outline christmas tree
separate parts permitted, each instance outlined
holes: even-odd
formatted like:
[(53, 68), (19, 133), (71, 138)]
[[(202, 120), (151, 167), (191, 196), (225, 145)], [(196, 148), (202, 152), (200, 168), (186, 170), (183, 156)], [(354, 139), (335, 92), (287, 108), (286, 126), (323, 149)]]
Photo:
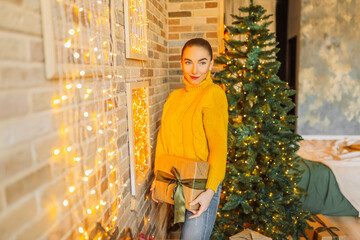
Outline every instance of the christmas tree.
[(290, 90), (286, 82), (280, 80), (277, 74), (280, 64), (276, 59), (277, 52), (275, 36), (268, 28), (271, 23), (269, 19), (271, 15), (266, 15), (266, 11), (262, 6), (256, 5), (251, 1), (249, 7), (238, 9), (247, 15), (243, 17), (232, 15), (235, 19), (232, 26), (227, 27), (231, 38), (224, 38), (226, 49), (214, 62), (223, 65), (223, 69), (215, 74), (215, 80), (220, 81), (225, 89), (229, 104), (229, 124), (227, 170), (223, 185), (220, 206), (214, 230), (211, 239), (224, 239), (239, 232), (246, 227), (250, 228), (274, 239), (286, 239), (290, 236), (297, 240), (307, 225), (306, 220), (310, 215), (301, 209), (302, 205), (300, 198), (305, 192), (295, 184), (301, 179), (301, 173), (297, 168), (297, 164), (300, 159), (296, 154), (298, 143), (302, 138), (294, 132), (294, 124), (296, 117), (287, 113), (295, 106), (290, 97), (296, 90)]

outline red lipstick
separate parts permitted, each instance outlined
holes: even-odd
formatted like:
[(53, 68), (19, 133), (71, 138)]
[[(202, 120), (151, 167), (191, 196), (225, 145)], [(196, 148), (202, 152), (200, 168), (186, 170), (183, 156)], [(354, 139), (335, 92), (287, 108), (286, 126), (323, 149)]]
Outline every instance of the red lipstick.
[(195, 80), (199, 78), (201, 76), (189, 76), (194, 80)]

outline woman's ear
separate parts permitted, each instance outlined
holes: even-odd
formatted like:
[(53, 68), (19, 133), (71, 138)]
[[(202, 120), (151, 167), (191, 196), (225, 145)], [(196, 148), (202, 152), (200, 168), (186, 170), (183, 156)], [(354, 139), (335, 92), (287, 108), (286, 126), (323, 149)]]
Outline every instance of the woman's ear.
[(210, 65), (209, 70), (211, 71), (214, 64), (214, 59), (212, 59)]

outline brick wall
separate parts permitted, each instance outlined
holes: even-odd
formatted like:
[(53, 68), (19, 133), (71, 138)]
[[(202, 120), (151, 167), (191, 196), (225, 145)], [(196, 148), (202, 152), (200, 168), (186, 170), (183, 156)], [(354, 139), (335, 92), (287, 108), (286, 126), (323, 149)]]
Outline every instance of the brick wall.
[(223, 36), (219, 36), (220, 31), (217, 30), (222, 28), (222, 14), (219, 13), (222, 11), (221, 1), (217, 0), (169, 0), (168, 5), (168, 19), (169, 30), (168, 34), (169, 42), (169, 74), (170, 90), (176, 89), (183, 86), (182, 79), (182, 72), (180, 62), (182, 47), (188, 39), (199, 37), (207, 39), (213, 47), (214, 57), (218, 56), (220, 42), (219, 39)]
[[(71, 200), (80, 207), (64, 208), (62, 201), (68, 193), (68, 182), (75, 170), (61, 161), (55, 161), (52, 154), (53, 148), (64, 143), (58, 131), (68, 108), (62, 107), (55, 109), (52, 105), (53, 98), (58, 95), (60, 88), (58, 80), (49, 80), (45, 78), (45, 69), (41, 23), (40, 0), (1, 0), (0, 5), (0, 167), (0, 239), (78, 239), (78, 220), (86, 219), (90, 231), (96, 221), (90, 220), (82, 215), (81, 201), (88, 200), (79, 194)], [(157, 205), (148, 199), (149, 186), (153, 176), (149, 176), (139, 190), (137, 196), (138, 212), (130, 211), (130, 203), (129, 160), (125, 86), (125, 82), (148, 81), (150, 88), (150, 114), (152, 145), (154, 151), (163, 104), (169, 93), (168, 72), (167, 10), (165, 0), (148, 0), (148, 9), (149, 29), (148, 33), (149, 47), (149, 60), (145, 62), (133, 60), (123, 60), (120, 53), (118, 61), (125, 64), (126, 68), (120, 65), (116, 71), (126, 77), (115, 81), (120, 101), (118, 108), (119, 150), (122, 156), (113, 164), (119, 164), (121, 171), (120, 175), (127, 186), (121, 196), (121, 202), (114, 201), (108, 193), (107, 180), (111, 178), (110, 172), (102, 173), (102, 182), (94, 182), (101, 190), (101, 196), (108, 199), (106, 207), (97, 220), (106, 225), (111, 221), (110, 217), (114, 206), (120, 204), (116, 224), (120, 233), (129, 226), (135, 235), (140, 232), (154, 235), (159, 238), (166, 238), (167, 216), (168, 209), (166, 205)], [(118, 1), (119, 7), (117, 11), (117, 34), (116, 39), (120, 51), (124, 51), (123, 1)], [(86, 84), (96, 79), (87, 79)]]

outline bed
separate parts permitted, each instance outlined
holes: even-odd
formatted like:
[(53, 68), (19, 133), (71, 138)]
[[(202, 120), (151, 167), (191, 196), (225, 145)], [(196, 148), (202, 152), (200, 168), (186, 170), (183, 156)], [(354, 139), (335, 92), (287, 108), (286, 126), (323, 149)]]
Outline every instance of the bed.
[(303, 136), (304, 140), (299, 142), (300, 148), (297, 154), (304, 159), (299, 162), (299, 168), (303, 171), (301, 181), (297, 184), (309, 193), (302, 198), (303, 204), (303, 208), (310, 211), (314, 214), (320, 214), (338, 216), (359, 216), (360, 208), (360, 136), (337, 136), (333, 137), (325, 136)]

